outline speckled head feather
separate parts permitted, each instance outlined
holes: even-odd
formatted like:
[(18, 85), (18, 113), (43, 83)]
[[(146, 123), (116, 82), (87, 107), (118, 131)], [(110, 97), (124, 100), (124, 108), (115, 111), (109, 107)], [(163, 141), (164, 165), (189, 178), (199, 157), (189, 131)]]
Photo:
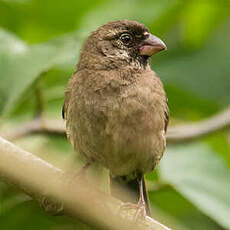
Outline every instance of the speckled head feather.
[(95, 31), (92, 33), (97, 33), (100, 31), (104, 31), (106, 35), (106, 33), (116, 34), (127, 32), (133, 34), (134, 36), (137, 35), (141, 35), (145, 33), (143, 32), (149, 32), (148, 28), (143, 24), (140, 23), (136, 21), (124, 20), (118, 20), (116, 21), (110, 22), (100, 27)]
[[(142, 43), (145, 38), (145, 34), (149, 32), (148, 28), (139, 22), (127, 20), (118, 20), (116, 21), (110, 22), (98, 28), (97, 30), (93, 31), (86, 41), (82, 49), (78, 66), (78, 69), (85, 68), (91, 68), (90, 65), (99, 68), (118, 68), (122, 65), (128, 65), (131, 63), (142, 66), (146, 65), (148, 57), (139, 55), (139, 49)], [(126, 36), (126, 39), (130, 39), (130, 41), (122, 40), (122, 36)], [(97, 63), (95, 63), (95, 54), (97, 57)], [(85, 60), (85, 56), (87, 56), (87, 64)], [(89, 63), (89, 56), (92, 57)], [(102, 65), (99, 63), (103, 63)]]

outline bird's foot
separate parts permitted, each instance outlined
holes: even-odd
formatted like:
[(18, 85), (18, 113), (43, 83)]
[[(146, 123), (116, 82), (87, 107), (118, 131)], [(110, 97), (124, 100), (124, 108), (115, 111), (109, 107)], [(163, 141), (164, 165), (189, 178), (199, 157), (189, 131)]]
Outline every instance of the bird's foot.
[(136, 209), (137, 208), (137, 204), (129, 203), (131, 202), (125, 202), (127, 203), (123, 203), (120, 207), (120, 211), (126, 211), (132, 209)]
[(136, 211), (134, 218), (135, 222), (136, 220), (137, 222), (140, 217), (142, 219), (146, 217), (146, 211), (145, 202), (141, 201), (139, 201), (137, 205), (135, 206), (137, 206)]
[(119, 210), (120, 212), (129, 211), (132, 216), (132, 219), (136, 222), (141, 219), (144, 219), (146, 216), (145, 204), (141, 202), (138, 202), (138, 204), (128, 203), (130, 202), (122, 204)]

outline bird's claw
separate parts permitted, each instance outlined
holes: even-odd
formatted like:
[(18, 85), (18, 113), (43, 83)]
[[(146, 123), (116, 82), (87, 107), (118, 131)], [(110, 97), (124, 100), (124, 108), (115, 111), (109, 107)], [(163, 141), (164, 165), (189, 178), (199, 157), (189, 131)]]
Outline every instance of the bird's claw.
[(135, 211), (132, 216), (133, 216), (133, 219), (136, 223), (140, 218), (142, 219), (146, 217), (146, 215), (145, 204), (141, 203), (135, 204), (131, 203), (127, 202), (129, 203), (125, 203), (121, 205), (119, 211), (135, 210)]
[(135, 217), (134, 215), (134, 220), (137, 221), (139, 220), (140, 217), (141, 219), (146, 217), (146, 212), (145, 205), (143, 204), (139, 205), (138, 203), (136, 210)]

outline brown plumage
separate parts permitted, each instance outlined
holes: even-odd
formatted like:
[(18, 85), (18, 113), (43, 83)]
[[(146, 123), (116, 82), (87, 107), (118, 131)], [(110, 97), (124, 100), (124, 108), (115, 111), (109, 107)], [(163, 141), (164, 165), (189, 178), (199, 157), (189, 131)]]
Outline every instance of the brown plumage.
[[(110, 170), (112, 181), (118, 181), (129, 184), (136, 189), (137, 180), (141, 187), (143, 175), (153, 170), (160, 160), (164, 152), (166, 141), (165, 136), (168, 120), (168, 113), (167, 99), (161, 82), (149, 65), (149, 57), (155, 53), (167, 48), (162, 41), (149, 33), (148, 29), (144, 25), (134, 21), (122, 20), (108, 23), (100, 27), (89, 36), (82, 49), (77, 67), (77, 71), (73, 76), (69, 82), (66, 91), (63, 109), (63, 114), (66, 120), (67, 136), (77, 152), (85, 156), (88, 162), (98, 162)], [(146, 197), (143, 198), (147, 201)]]

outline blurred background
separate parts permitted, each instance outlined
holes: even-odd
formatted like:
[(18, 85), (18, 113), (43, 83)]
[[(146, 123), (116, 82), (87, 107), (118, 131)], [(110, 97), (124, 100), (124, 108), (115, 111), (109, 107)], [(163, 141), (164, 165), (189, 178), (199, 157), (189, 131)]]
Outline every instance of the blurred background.
[[(82, 1), (72, 0), (0, 0), (0, 135), (4, 136), (8, 132), (13, 132), (24, 123), (38, 118), (49, 119), (61, 119), (61, 111), (64, 98), (64, 91), (68, 80), (74, 72), (82, 43), (90, 31), (107, 22), (118, 19), (130, 19), (139, 21), (148, 26), (151, 32), (161, 38), (168, 45), (168, 51), (160, 53), (152, 58), (151, 64), (162, 80), (168, 95), (171, 114), (170, 126), (205, 119), (228, 107), (230, 103), (230, 0), (192, 0), (188, 1), (176, 0), (86, 0)], [(154, 218), (176, 230), (226, 230), (230, 228), (230, 131), (226, 130), (214, 133), (194, 141), (169, 144), (163, 159), (155, 172), (147, 175), (149, 192)], [(43, 212), (37, 204), (15, 188), (0, 181), (0, 230), (25, 230), (29, 229), (38, 230), (50, 229), (49, 230), (91, 229), (82, 223), (73, 221), (63, 216), (55, 217)], [(78, 168), (82, 163), (75, 157), (72, 147), (63, 135), (38, 134), (34, 135), (23, 135), (13, 139), (14, 143), (25, 149), (58, 166), (68, 170)]]

